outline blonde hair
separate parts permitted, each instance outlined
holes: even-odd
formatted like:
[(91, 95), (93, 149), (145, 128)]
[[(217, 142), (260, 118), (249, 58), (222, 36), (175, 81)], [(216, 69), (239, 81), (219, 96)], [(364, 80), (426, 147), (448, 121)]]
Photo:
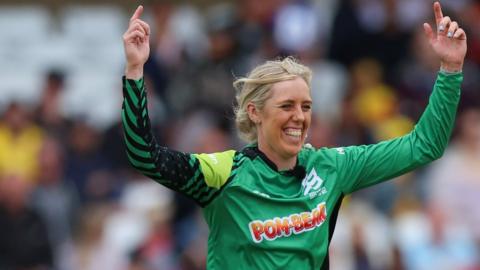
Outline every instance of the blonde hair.
[(247, 107), (250, 102), (253, 103), (257, 110), (262, 110), (266, 101), (271, 95), (270, 91), (273, 84), (281, 81), (290, 80), (300, 77), (305, 81), (310, 89), (312, 73), (309, 68), (301, 64), (293, 57), (289, 56), (281, 60), (268, 61), (256, 67), (245, 77), (238, 78), (234, 81), (233, 85), (237, 91), (236, 99), (237, 103), (234, 109), (235, 115), (235, 121), (240, 138), (250, 143), (257, 141), (257, 132), (255, 124), (250, 118), (248, 114)]

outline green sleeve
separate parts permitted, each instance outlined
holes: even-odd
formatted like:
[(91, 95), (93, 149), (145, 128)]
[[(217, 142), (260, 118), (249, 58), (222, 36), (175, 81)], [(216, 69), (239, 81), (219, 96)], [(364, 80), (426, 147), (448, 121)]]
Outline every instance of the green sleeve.
[(446, 147), (454, 125), (456, 111), (460, 97), (460, 86), (463, 79), (463, 74), (447, 74), (440, 72), (437, 77), (428, 105), (417, 124), (411, 132), (405, 136), (371, 145), (354, 146), (342, 148), (337, 148), (336, 156), (338, 169), (340, 175), (342, 192), (347, 194), (360, 189), (395, 177), (413, 170), (432, 161), (441, 157)]
[(201, 206), (205, 206), (217, 196), (229, 176), (235, 151), (229, 151), (222, 153), (196, 155), (175, 151), (159, 145), (152, 131), (147, 107), (147, 96), (143, 78), (139, 80), (131, 80), (123, 77), (123, 89), (122, 120), (127, 158), (130, 163), (138, 172), (173, 190), (181, 193), (194, 200)]

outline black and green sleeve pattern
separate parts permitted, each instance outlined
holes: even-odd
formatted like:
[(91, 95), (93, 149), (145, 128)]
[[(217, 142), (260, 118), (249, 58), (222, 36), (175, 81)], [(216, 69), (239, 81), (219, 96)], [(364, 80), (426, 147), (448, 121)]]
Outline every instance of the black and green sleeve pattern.
[(213, 188), (208, 185), (204, 178), (199, 160), (195, 155), (171, 150), (158, 144), (152, 132), (147, 107), (147, 93), (143, 79), (137, 80), (126, 79), (124, 76), (123, 81), (123, 94), (124, 98), (122, 106), (122, 118), (127, 156), (130, 163), (134, 168), (146, 176), (171, 189), (180, 192), (193, 199), (199, 204), (202, 205), (211, 198), (209, 195)]

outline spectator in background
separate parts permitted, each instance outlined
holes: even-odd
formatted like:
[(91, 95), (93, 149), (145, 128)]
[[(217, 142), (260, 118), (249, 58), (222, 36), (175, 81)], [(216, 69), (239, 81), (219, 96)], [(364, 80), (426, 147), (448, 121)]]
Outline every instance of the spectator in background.
[(461, 226), (451, 226), (451, 223), (445, 219), (445, 209), (431, 209), (427, 211), (417, 204), (404, 209), (396, 214), (394, 218), (393, 234), (406, 269), (422, 270), (439, 269), (477, 269), (480, 267), (478, 254), (479, 249), (470, 233)]
[(73, 122), (72, 127), (69, 131), (67, 151), (66, 170), (66, 177), (73, 182), (80, 199), (81, 203), (110, 200), (116, 197), (122, 185), (116, 181), (117, 179), (113, 178), (110, 170), (111, 166), (111, 162), (106, 158), (105, 154), (100, 151), (100, 146), (103, 139), (103, 134), (92, 126), (80, 119), (77, 119)]
[(68, 120), (63, 114), (61, 105), (65, 89), (65, 74), (57, 70), (51, 70), (46, 74), (43, 87), (41, 90), (41, 96), (38, 104), (34, 111), (34, 118), (37, 124), (46, 130), (50, 134), (60, 139), (66, 138), (68, 133)]
[(121, 253), (117, 246), (112, 245), (106, 238), (105, 223), (114, 210), (111, 204), (92, 204), (84, 207), (80, 216), (73, 238), (74, 239), (72, 248), (65, 255), (65, 261), (66, 269), (73, 270), (87, 270), (110, 269), (122, 270), (126, 269), (128, 262)]
[(371, 142), (375, 142), (392, 139), (406, 134), (413, 129), (414, 123), (408, 117), (404, 116), (399, 113), (399, 101), (395, 89), (384, 81), (383, 69), (379, 63), (372, 59), (363, 59), (354, 64), (352, 70), (353, 87), (352, 100), (354, 115), (370, 136)]
[[(348, 74), (345, 68), (325, 57), (328, 37), (325, 35), (331, 31), (330, 27), (331, 22), (329, 13), (333, 13), (333, 3), (324, 0), (320, 3), (298, 2), (293, 1), (284, 5), (279, 9), (274, 21), (273, 28), (275, 46), (279, 48), (284, 54), (291, 55), (298, 55), (299, 59), (311, 68), (313, 73), (312, 80), (312, 97), (313, 101), (316, 105), (313, 109), (313, 115), (326, 125), (335, 125), (338, 123), (341, 110), (341, 104), (346, 92), (349, 81)], [(265, 55), (264, 60), (275, 57), (275, 55)], [(322, 8), (314, 6), (316, 4), (323, 5)]]
[[(394, 77), (393, 72), (397, 64), (404, 58), (407, 52), (409, 36), (408, 32), (406, 28), (419, 25), (424, 17), (422, 13), (428, 12), (428, 5), (420, 2), (416, 5), (411, 5), (412, 1), (378, 0), (363, 0), (355, 1), (343, 0), (333, 22), (333, 26), (329, 54), (333, 59), (338, 61), (347, 66), (349, 66), (359, 59), (367, 57), (372, 57), (376, 59), (381, 63), (385, 70), (385, 77), (388, 82)], [(417, 12), (410, 12), (413, 8)]]
[(470, 1), (469, 5), (463, 6), (462, 14), (464, 15), (464, 19), (467, 25), (471, 25), (472, 35), (469, 41), (469, 52), (470, 50), (469, 58), (478, 66), (480, 66), (480, 31), (475, 31), (477, 26), (480, 24), (480, 1)]
[(352, 270), (385, 269), (394, 269), (394, 261), (393, 238), (390, 230), (391, 226), (390, 222), (384, 214), (380, 213), (373, 207), (364, 201), (350, 198), (344, 202), (338, 218), (338, 224), (332, 240), (330, 251), (332, 255), (332, 260), (331, 269)]
[[(177, 270), (179, 269), (180, 260), (175, 255), (175, 232), (171, 222), (171, 212), (167, 209), (156, 209), (156, 211), (152, 211), (149, 216), (152, 226), (148, 234), (138, 248), (133, 251), (130, 256), (130, 267), (144, 267), (148, 269)], [(200, 252), (196, 252), (201, 254), (199, 255), (204, 258), (205, 252)], [(185, 269), (192, 269), (190, 268), (182, 268)]]
[[(230, 5), (223, 4), (211, 7), (208, 11), (206, 19), (206, 26), (208, 33), (209, 46), (208, 55), (205, 62), (200, 64), (198, 73), (196, 79), (196, 95), (193, 105), (199, 106), (227, 113), (232, 116), (231, 103), (236, 93), (231, 88), (231, 80), (232, 74), (242, 74), (245, 70), (245, 62), (246, 58), (242, 55), (239, 41), (237, 37), (238, 26), (236, 10)], [(215, 99), (210, 98), (215, 95)]]
[[(152, 84), (152, 88), (160, 99), (165, 103), (165, 110), (169, 112), (178, 113), (184, 113), (187, 106), (192, 103), (192, 97), (187, 93), (197, 85), (193, 85), (192, 79), (198, 70), (196, 64), (201, 61), (205, 61), (205, 57), (208, 43), (204, 29), (204, 22), (196, 8), (189, 4), (175, 5), (173, 1), (162, 1), (154, 3), (151, 7), (153, 18), (155, 24), (152, 28), (152, 56), (147, 62), (145, 66), (145, 72), (146, 78)], [(188, 69), (192, 64), (196, 67)]]
[(20, 175), (12, 175), (5, 177), (4, 175), (0, 180), (0, 269), (46, 270), (53, 266), (53, 262), (52, 247), (48, 238), (48, 232), (44, 223), (39, 214), (30, 207), (28, 203), (33, 184)]
[(54, 263), (56, 269), (64, 269), (62, 256), (72, 243), (72, 237), (73, 225), (76, 220), (76, 216), (79, 206), (78, 195), (75, 191), (73, 184), (65, 178), (64, 167), (65, 157), (63, 146), (58, 139), (51, 137), (47, 137), (44, 142), (39, 155), (39, 164), (42, 169), (39, 174), (36, 187), (34, 187), (31, 200), (32, 207), (39, 213), (45, 223), (48, 237), (53, 249)]
[(478, 207), (478, 203), (480, 196), (480, 108), (476, 107), (472, 107), (462, 112), (459, 117), (456, 137), (442, 159), (433, 164), (429, 171), (428, 178), (428, 203), (433, 212), (440, 213), (443, 217), (444, 227), (456, 227), (466, 228), (472, 235), (477, 243), (480, 244), (480, 207)]
[(431, 51), (428, 43), (424, 38), (422, 29), (418, 29), (412, 33), (412, 37), (410, 43), (410, 55), (404, 59), (399, 66), (397, 72), (399, 75), (396, 83), (401, 86), (401, 92), (404, 98), (408, 98), (419, 103), (417, 106), (422, 107), (426, 104), (430, 91), (429, 87), (430, 83), (434, 81), (436, 73), (436, 64), (438, 60), (437, 56)]
[[(192, 42), (177, 35), (178, 40), (184, 51), (183, 56), (175, 67), (170, 70), (170, 84), (168, 88), (168, 102), (172, 107), (173, 111), (172, 115), (186, 115), (192, 112), (192, 108), (207, 108), (219, 111), (225, 115), (232, 115), (231, 102), (235, 94), (230, 85), (231, 74), (240, 74), (244, 72), (249, 58), (245, 56), (245, 52), (239, 39), (240, 23), (234, 6), (225, 3), (211, 6), (207, 9), (205, 19), (205, 33), (191, 24), (193, 35), (199, 36), (199, 47), (206, 47), (195, 59), (189, 51)], [(179, 11), (176, 15), (186, 19), (186, 12)], [(177, 23), (178, 31), (182, 33), (182, 27)], [(197, 14), (190, 10), (191, 15)], [(190, 95), (193, 91), (197, 95)], [(210, 99), (214, 95), (215, 99)]]
[[(200, 153), (207, 153), (219, 151), (233, 145), (223, 119), (220, 114), (216, 114), (206, 110), (197, 110), (188, 115), (184, 120), (183, 123), (175, 128), (174, 133), (176, 135), (171, 144), (177, 149), (186, 151), (188, 149)], [(201, 243), (204, 231), (201, 229), (205, 227), (205, 222), (199, 218), (200, 214), (199, 209), (193, 200), (182, 194), (174, 193), (175, 204), (176, 206), (173, 219), (176, 249), (179, 253), (186, 255), (181, 258), (192, 258), (191, 250), (202, 251), (204, 256), (206, 255)], [(189, 251), (190, 254), (184, 254)]]
[(45, 136), (43, 129), (32, 122), (30, 113), (26, 105), (16, 102), (11, 102), (4, 113), (3, 118), (0, 122), (0, 177), (16, 175), (25, 181), (34, 182), (39, 172), (38, 156)]

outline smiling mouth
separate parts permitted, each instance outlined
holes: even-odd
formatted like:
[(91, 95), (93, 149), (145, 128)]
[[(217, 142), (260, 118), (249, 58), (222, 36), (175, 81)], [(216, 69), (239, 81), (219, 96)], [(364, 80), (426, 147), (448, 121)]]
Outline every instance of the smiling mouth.
[(302, 136), (302, 129), (288, 128), (284, 130), (284, 131), (286, 135), (294, 137), (299, 138)]

